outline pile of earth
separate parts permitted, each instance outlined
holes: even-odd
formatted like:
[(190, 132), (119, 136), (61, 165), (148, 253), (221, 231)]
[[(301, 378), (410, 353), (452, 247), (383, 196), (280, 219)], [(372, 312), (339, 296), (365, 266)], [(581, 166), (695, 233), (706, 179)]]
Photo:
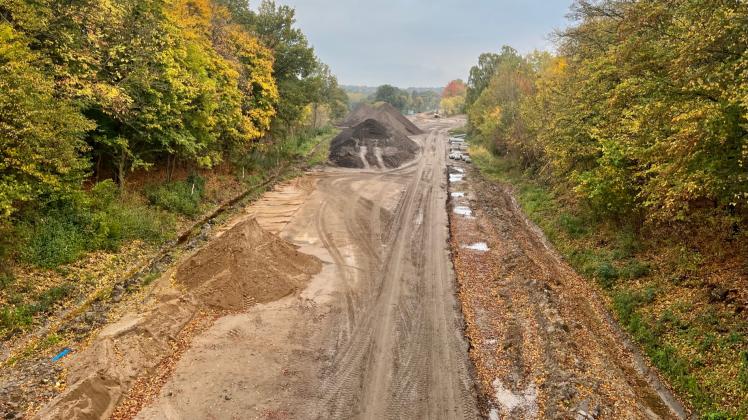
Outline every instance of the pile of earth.
[(333, 139), (330, 148), (330, 160), (338, 166), (352, 168), (364, 168), (377, 167), (381, 169), (388, 168), (396, 168), (415, 157), (419, 149), (418, 145), (404, 134), (389, 128), (379, 121), (374, 119), (367, 119), (353, 127), (343, 130), (337, 137)]
[(141, 375), (153, 371), (160, 362), (168, 358), (179, 335), (202, 309), (241, 310), (254, 303), (270, 302), (288, 295), (301, 288), (312, 276), (321, 270), (321, 261), (315, 257), (300, 253), (295, 247), (261, 228), (254, 218), (235, 226), (182, 263), (176, 270), (176, 288), (171, 282), (171, 272), (166, 273), (157, 283), (148, 303), (151, 308), (141, 313), (131, 313), (104, 328), (89, 347), (63, 360), (64, 367), (68, 372), (65, 390), (38, 412), (34, 418), (89, 419), (110, 417), (118, 404)]
[(263, 303), (276, 300), (292, 293), (303, 286), (311, 276), (321, 270), (321, 262), (315, 257), (301, 253), (294, 247), (285, 241), (261, 228), (255, 219), (251, 219), (236, 226), (215, 240), (179, 266), (176, 275), (177, 281), (185, 286), (203, 305), (217, 309), (239, 310), (255, 303)]
[(378, 121), (393, 130), (407, 136), (414, 135), (423, 134), (423, 131), (407, 118), (398, 110), (390, 104), (385, 102), (380, 102), (373, 105), (361, 104), (354, 109), (341, 124), (346, 127), (354, 127), (368, 119), (373, 119)]

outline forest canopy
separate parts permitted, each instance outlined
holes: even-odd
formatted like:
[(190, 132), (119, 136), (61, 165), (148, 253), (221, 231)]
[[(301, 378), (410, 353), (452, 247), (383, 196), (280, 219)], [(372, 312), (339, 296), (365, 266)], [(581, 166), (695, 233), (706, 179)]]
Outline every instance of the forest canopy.
[(496, 153), (502, 154), (530, 169), (568, 186), (602, 215), (670, 224), (716, 216), (728, 224), (744, 223), (748, 201), (748, 54), (748, 9), (743, 2), (677, 1), (643, 1), (578, 1), (573, 8), (574, 25), (558, 34), (558, 55), (540, 52), (523, 56), (505, 45), (499, 53), (484, 53), (470, 73), (467, 94), (467, 106), (472, 132)]
[(295, 27), (294, 9), (264, 0), (254, 12), (246, 2), (234, 0), (84, 0), (79, 2), (0, 0), (0, 128), (0, 224), (9, 224), (15, 213), (62, 199), (71, 192), (79, 191), (85, 179), (112, 177), (123, 191), (129, 172), (158, 166), (170, 168), (177, 162), (209, 169), (223, 162), (243, 162), (256, 151), (283, 140), (305, 126), (318, 126), (319, 113), (338, 118), (345, 112), (346, 98), (329, 69), (318, 60), (303, 33)]

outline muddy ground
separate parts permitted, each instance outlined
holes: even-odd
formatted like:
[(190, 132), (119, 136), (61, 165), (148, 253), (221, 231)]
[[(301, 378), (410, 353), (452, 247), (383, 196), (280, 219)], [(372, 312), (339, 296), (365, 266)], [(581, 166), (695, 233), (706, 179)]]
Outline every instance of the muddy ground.
[[(196, 338), (156, 397), (136, 417), (144, 419), (169, 418), (476, 418), (477, 408), (474, 383), (470, 370), (448, 253), (444, 129), (413, 138), (422, 145), (423, 154), (409, 166), (386, 172), (334, 169), (307, 175), (302, 182), (313, 187), (300, 194), (292, 189), (272, 200), (283, 211), (277, 216), (288, 221), (284, 226), (274, 225), (280, 236), (323, 261), (323, 269), (301, 293), (218, 320), (211, 328)], [(276, 220), (268, 206), (260, 202), (266, 221)], [(285, 200), (300, 204), (291, 212)], [(456, 122), (441, 122), (443, 128)]]
[(468, 327), (467, 334), (471, 343), (470, 357), (477, 369), (484, 414), (492, 418), (652, 419), (686, 417), (686, 411), (643, 360), (612, 320), (595, 288), (579, 276), (562, 260), (545, 239), (539, 229), (524, 216), (513, 197), (511, 187), (487, 181), (471, 166), (453, 162), (450, 167), (450, 197), (452, 245), (459, 286), (459, 294)]
[[(421, 146), (417, 158), (394, 170), (327, 168), (315, 171), (281, 185), (208, 234), (211, 238), (153, 284), (139, 313), (131, 313), (105, 328), (88, 350), (77, 352), (63, 362), (69, 379), (61, 396), (41, 411), (40, 418), (199, 419), (363, 419), (572, 418), (669, 418), (675, 416), (650, 379), (621, 340), (594, 292), (558, 258), (532, 226), (526, 222), (506, 191), (482, 182), (466, 166), (447, 174), (447, 130), (464, 124), (464, 118), (433, 119), (419, 115), (414, 121), (427, 133), (411, 137)], [(239, 284), (234, 288), (220, 287), (225, 306), (205, 289), (209, 284)], [(258, 277), (257, 267), (273, 266), (260, 281), (245, 282), (243, 276)], [(450, 178), (454, 193), (466, 193), (448, 200)], [(453, 206), (462, 206), (461, 215), (453, 214)], [(236, 245), (246, 240), (251, 250)], [(452, 250), (458, 277), (452, 267)]]

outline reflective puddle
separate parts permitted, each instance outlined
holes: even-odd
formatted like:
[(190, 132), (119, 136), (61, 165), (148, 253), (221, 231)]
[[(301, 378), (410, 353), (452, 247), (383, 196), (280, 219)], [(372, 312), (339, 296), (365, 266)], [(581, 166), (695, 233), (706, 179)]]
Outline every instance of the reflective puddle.
[(484, 252), (489, 251), (489, 248), (486, 242), (478, 242), (470, 245), (463, 246), (463, 248), (478, 251)]
[(455, 214), (457, 214), (463, 216), (472, 216), (472, 211), (469, 207), (465, 206), (455, 206), (453, 210)]
[(450, 174), (449, 177), (449, 182), (451, 183), (460, 182), (463, 180), (464, 176), (463, 174)]
[(465, 193), (463, 192), (452, 192), (451, 195), (452, 198), (460, 198), (465, 197)]

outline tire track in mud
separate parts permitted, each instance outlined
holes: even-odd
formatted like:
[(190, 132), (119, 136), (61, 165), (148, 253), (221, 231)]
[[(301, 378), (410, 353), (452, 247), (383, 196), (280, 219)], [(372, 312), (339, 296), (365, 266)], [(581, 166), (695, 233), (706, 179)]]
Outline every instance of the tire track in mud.
[[(446, 151), (437, 142), (444, 141), (442, 133), (433, 132), (421, 138), (425, 146), (417, 164), (373, 176), (361, 174), (347, 180), (344, 187), (336, 184), (338, 196), (334, 201), (353, 209), (346, 211), (346, 229), (360, 251), (358, 255), (381, 256), (374, 264), (369, 282), (360, 293), (370, 298), (357, 309), (365, 314), (357, 316), (347, 344), (336, 341), (338, 357), (334, 358), (323, 379), (322, 399), (318, 413), (318, 418), (475, 418), (477, 414), (473, 386), (466, 354), (466, 345), (460, 333), (460, 320), (448, 264), (446, 214), (444, 206), (446, 195), (444, 172), (433, 168), (444, 165)], [(405, 186), (395, 209), (390, 212), (376, 205), (376, 200), (353, 199), (356, 193), (352, 180), (362, 183), (358, 186), (366, 189), (366, 182), (386, 180)], [(357, 234), (356, 230), (367, 231), (361, 225), (368, 227), (368, 235)], [(388, 223), (381, 223), (382, 214), (387, 214)]]
[(196, 340), (195, 347), (187, 352), (154, 404), (141, 413), (144, 419), (169, 417), (234, 418), (400, 419), (405, 418), (471, 419), (478, 417), (475, 387), (463, 332), (463, 321), (455, 295), (454, 276), (449, 259), (446, 203), (446, 130), (454, 121), (428, 122), (429, 133), (413, 138), (423, 146), (416, 159), (392, 171), (326, 169), (309, 175), (314, 186), (288, 224), (282, 227), (281, 237), (300, 246), (300, 252), (313, 254), (328, 263), (303, 291), (279, 301), (219, 320), (215, 327)]

